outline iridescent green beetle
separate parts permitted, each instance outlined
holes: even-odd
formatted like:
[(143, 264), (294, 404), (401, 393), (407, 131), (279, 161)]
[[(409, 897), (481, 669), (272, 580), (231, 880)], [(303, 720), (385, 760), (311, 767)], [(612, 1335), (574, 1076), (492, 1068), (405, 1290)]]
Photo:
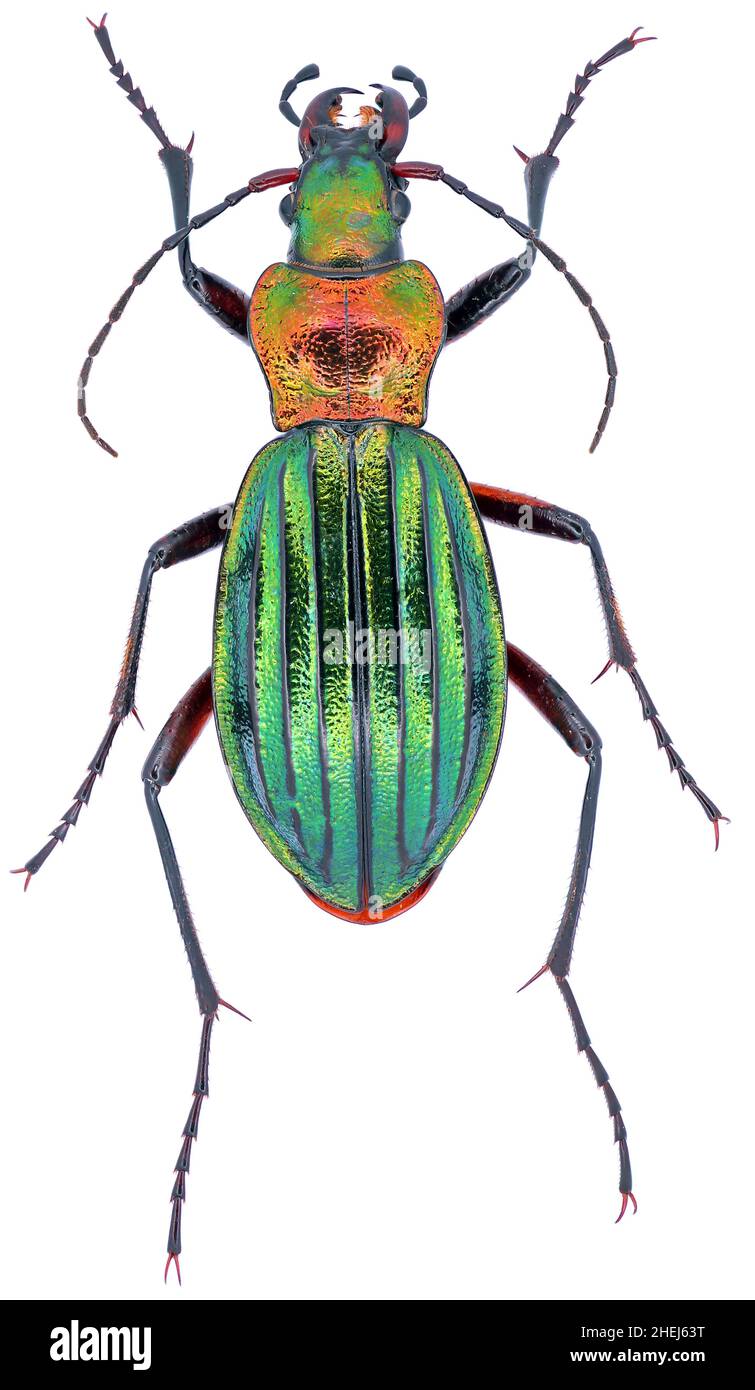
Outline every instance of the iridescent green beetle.
[[(598, 541), (584, 518), (549, 504), (493, 486), (469, 485), (449, 449), (424, 429), (430, 373), (441, 348), (482, 322), (528, 280), (537, 250), (562, 274), (590, 314), (604, 346), (609, 387), (592, 448), (602, 436), (615, 395), (616, 363), (607, 331), (587, 292), (539, 236), (547, 190), (558, 163), (555, 153), (591, 80), (605, 64), (643, 42), (635, 32), (584, 69), (544, 154), (524, 160), (529, 222), (521, 223), (434, 164), (396, 164), (413, 117), (426, 107), (426, 86), (409, 68), (394, 68), (394, 79), (413, 82), (417, 95), (411, 111), (398, 90), (384, 85), (348, 124), (341, 101), (351, 88), (332, 88), (313, 99), (300, 122), (289, 102), (298, 83), (319, 75), (316, 67), (303, 68), (282, 92), (280, 110), (298, 127), (301, 165), (260, 175), (205, 214), (190, 218), (191, 148), (174, 147), (113, 51), (103, 19), (94, 32), (116, 78), (160, 143), (178, 229), (137, 273), (90, 348), (79, 381), (79, 414), (91, 437), (112, 453), (87, 416), (85, 393), (93, 361), (132, 293), (167, 251), (177, 249), (185, 285), (194, 299), (236, 336), (251, 343), (268, 382), (277, 437), (254, 457), (235, 504), (200, 516), (154, 543), (145, 564), (108, 730), (71, 805), (45, 847), (24, 866), (27, 885), (86, 805), (120, 724), (131, 712), (151, 582), (155, 572), (223, 543), (215, 616), (213, 663), (173, 712), (148, 757), (143, 774), (147, 800), (203, 1017), (199, 1065), (175, 1177), (166, 1269), (179, 1262), (185, 1181), (208, 1079), (210, 1037), (221, 1000), (203, 958), (159, 797), (213, 710), (221, 746), (240, 804), (262, 840), (320, 907), (356, 923), (385, 921), (420, 901), (470, 824), (492, 775), (503, 726), (509, 676), (589, 767), (572, 878), (563, 917), (541, 973), (552, 972), (613, 1120), (620, 1156), (621, 1217), (634, 1194), (622, 1111), (584, 1027), (567, 979), (591, 851), (601, 764), (599, 735), (566, 693), (532, 658), (505, 641), (501, 605), (481, 517), (589, 547), (607, 626), (610, 662), (628, 671), (668, 760), (717, 828), (722, 815), (694, 781), (671, 743), (638, 673)], [(410, 177), (442, 181), (515, 231), (527, 243), (523, 254), (489, 270), (445, 302), (435, 278), (423, 263), (403, 260), (401, 229), (410, 209), (405, 190)], [(288, 184), (280, 212), (292, 232), (288, 260), (265, 269), (250, 296), (191, 261), (188, 235), (252, 192)]]

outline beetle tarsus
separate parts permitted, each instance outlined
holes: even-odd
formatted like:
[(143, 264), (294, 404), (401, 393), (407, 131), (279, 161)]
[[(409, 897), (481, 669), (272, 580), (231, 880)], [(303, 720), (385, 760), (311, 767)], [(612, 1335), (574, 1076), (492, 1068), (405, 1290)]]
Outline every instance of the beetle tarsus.
[(699, 786), (674, 746), (672, 738), (661, 722), (657, 709), (635, 666), (626, 669), (637, 693), (642, 707), (643, 720), (649, 721), (655, 734), (658, 750), (663, 749), (667, 756), (670, 771), (677, 773), (683, 789), (689, 788), (696, 800), (700, 804), (709, 820), (713, 823), (717, 851), (720, 839), (719, 822), (729, 823), (729, 818), (724, 815), (713, 801)]
[(82, 807), (88, 804), (97, 778), (101, 776), (116, 733), (122, 722), (121, 716), (117, 715), (112, 717), (105, 734), (94, 756), (88, 765), (86, 777), (74, 795), (73, 801), (52, 832), (46, 844), (21, 869), (11, 871), (15, 873), (26, 871), (28, 876), (24, 886), (25, 892), (32, 876), (38, 872), (57, 844), (64, 841), (70, 829), (76, 826)]
[(615, 1225), (621, 1220), (625, 1213), (628, 1201), (632, 1201), (635, 1215), (637, 1211), (637, 1202), (631, 1189), (631, 1167), (626, 1135), (626, 1129), (621, 1113), (621, 1106), (609, 1082), (608, 1074), (591, 1046), (591, 1042), (569, 984), (565, 976), (556, 974), (553, 969), (557, 948), (555, 943), (550, 959), (516, 992), (521, 992), (547, 972), (551, 972), (566, 1004), (577, 1042), (578, 1051), (585, 1053), (598, 1086), (603, 1090), (610, 1116), (614, 1124), (614, 1140), (619, 1145), (622, 1206)]
[(192, 1146), (197, 1137), (202, 1103), (209, 1093), (208, 1083), (210, 1046), (212, 1030), (217, 1014), (216, 1010), (203, 1015), (203, 1020), (198, 1063), (191, 1108), (183, 1129), (183, 1140), (174, 1170), (175, 1179), (171, 1195), (171, 1214), (167, 1249), (168, 1257), (165, 1268), (166, 1281), (171, 1262), (175, 1262), (180, 1285), (181, 1279), (179, 1261), (181, 1250), (181, 1224), (183, 1205), (186, 1194), (186, 1178), (190, 1169)]
[(586, 1056), (597, 1085), (603, 1092), (614, 1130), (614, 1142), (618, 1145), (620, 1168), (620, 1191), (622, 1195), (622, 1208), (619, 1219), (623, 1216), (627, 1202), (630, 1196), (636, 1212), (637, 1206), (632, 1190), (632, 1175), (626, 1128), (623, 1118), (621, 1105), (610, 1083), (608, 1073), (592, 1047), (590, 1038), (568, 981), (565, 977), (555, 974), (554, 978), (566, 1005), (575, 1035), (578, 1051)]
[(606, 65), (615, 59), (631, 52), (641, 43), (655, 40), (655, 36), (646, 36), (640, 39), (635, 37), (643, 26), (637, 26), (627, 38), (621, 41), (608, 50), (597, 60), (588, 62), (583, 73), (577, 77), (573, 89), (569, 94), (564, 113), (560, 115), (545, 153), (552, 154), (573, 125), (576, 114), (584, 99), (584, 95), (590, 83), (602, 70)]
[(138, 111), (142, 119), (164, 148), (169, 146), (171, 142), (162, 128), (154, 108), (147, 106), (140, 88), (134, 84), (129, 72), (125, 71), (123, 63), (116, 58), (105, 23), (108, 14), (104, 14), (98, 26), (89, 20), (94, 30), (95, 36), (109, 65), (111, 73), (116, 79), (118, 85), (125, 93), (128, 100)]
[(595, 684), (613, 667), (625, 670), (632, 681), (642, 706), (643, 720), (650, 722), (656, 737), (657, 748), (666, 752), (670, 770), (677, 773), (683, 789), (688, 787), (713, 825), (715, 838), (715, 851), (719, 849), (720, 839), (719, 825), (723, 822), (730, 823), (730, 819), (722, 813), (714, 802), (698, 785), (674, 746), (672, 739), (660, 720), (658, 711), (634, 665), (625, 665), (611, 657), (591, 683)]

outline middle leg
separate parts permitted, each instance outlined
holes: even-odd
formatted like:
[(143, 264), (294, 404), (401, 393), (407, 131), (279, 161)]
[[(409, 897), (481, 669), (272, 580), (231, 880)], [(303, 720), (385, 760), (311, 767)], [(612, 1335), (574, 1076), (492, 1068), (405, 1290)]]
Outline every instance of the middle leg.
[(150, 547), (143, 567), (119, 678), (110, 711), (110, 720), (107, 730), (87, 768), (87, 775), (74, 796), (73, 802), (50, 834), (45, 845), (20, 868), (11, 872), (25, 874), (25, 888), (46, 861), (57, 844), (63, 842), (71, 828), (76, 826), (82, 807), (88, 805), (97, 778), (101, 776), (118, 730), (131, 713), (138, 719), (135, 703), (136, 684), (153, 580), (157, 573), (219, 546), (224, 540), (233, 510), (231, 504), (197, 516), (163, 536)]
[(483, 484), (472, 483), (471, 490), (483, 517), (501, 525), (586, 546), (590, 552), (608, 639), (609, 659), (596, 680), (613, 666), (627, 671), (640, 700), (644, 720), (649, 721), (655, 734), (658, 750), (665, 750), (671, 771), (677, 773), (683, 789), (688, 787), (714, 827), (716, 850), (719, 844), (719, 822), (728, 820), (692, 776), (659, 717), (658, 710), (637, 670), (635, 654), (629, 641), (601, 546), (589, 523), (579, 515), (534, 497)]
[(521, 989), (526, 987), (548, 971), (552, 974), (564, 1001), (574, 1030), (578, 1051), (585, 1054), (599, 1088), (603, 1091), (614, 1128), (614, 1138), (619, 1147), (621, 1208), (617, 1221), (621, 1221), (630, 1199), (636, 1212), (637, 1205), (632, 1189), (632, 1177), (626, 1130), (619, 1101), (609, 1082), (609, 1074), (595, 1052), (568, 980), (577, 926), (584, 896), (592, 849), (601, 772), (601, 738), (578, 707), (553, 677), (517, 647), (507, 643), (509, 674), (511, 680), (560, 735), (576, 755), (584, 757), (588, 765), (588, 775), (582, 809), (577, 847), (566, 902), (552, 946), (545, 963)]

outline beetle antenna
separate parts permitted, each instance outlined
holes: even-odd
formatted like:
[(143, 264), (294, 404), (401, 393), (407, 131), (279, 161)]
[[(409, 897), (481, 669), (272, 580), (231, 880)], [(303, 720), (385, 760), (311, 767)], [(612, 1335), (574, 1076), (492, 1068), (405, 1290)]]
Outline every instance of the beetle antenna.
[(392, 165), (392, 171), (395, 176), (410, 179), (414, 178), (441, 181), (493, 217), (501, 219), (521, 237), (542, 254), (556, 270), (563, 274), (567, 282), (589, 313), (603, 345), (608, 376), (608, 384), (602, 413), (589, 449), (590, 454), (595, 451), (604, 433), (614, 401), (617, 375), (617, 365), (609, 333), (588, 292), (568, 269), (565, 261), (535, 234), (534, 230), (508, 214), (502, 206), (487, 199), (469, 189), (462, 181), (449, 174), (439, 165), (417, 162)]
[(409, 118), (412, 119), (421, 113), (427, 106), (427, 90), (425, 82), (408, 67), (401, 65), (396, 65), (392, 71), (392, 79), (402, 81), (411, 82), (417, 93), (417, 97), (409, 110)]
[(289, 99), (295, 91), (299, 83), (319, 77), (320, 73), (319, 65), (313, 63), (301, 68), (292, 79), (287, 82), (282, 91), (279, 103), (279, 109), (286, 119), (298, 128), (302, 123), (290, 103)]
[(110, 72), (117, 80), (117, 84), (125, 93), (130, 103), (136, 107), (142, 119), (164, 148), (171, 148), (171, 142), (162, 128), (153, 107), (147, 107), (141, 90), (134, 85), (130, 74), (125, 71), (122, 61), (116, 59), (105, 23), (108, 14), (104, 14), (98, 25), (89, 18), (88, 22), (92, 27), (97, 41), (110, 67)]
[(188, 224), (165, 239), (158, 250), (134, 273), (130, 284), (112, 308), (105, 323), (89, 347), (77, 384), (78, 415), (91, 438), (113, 457), (117, 457), (117, 452), (99, 434), (87, 415), (86, 390), (94, 360), (99, 353), (114, 324), (120, 319), (136, 287), (141, 285), (166, 253), (178, 247), (194, 231), (209, 223), (230, 207), (235, 206), (249, 195), (296, 181), (299, 172), (298, 168), (271, 170), (252, 178), (244, 187), (229, 194), (219, 204), (191, 218)]
[(635, 37), (643, 26), (637, 26), (629, 36), (612, 47), (595, 62), (590, 61), (582, 74), (575, 79), (574, 90), (569, 94), (565, 111), (559, 118), (550, 141), (544, 154), (553, 155), (558, 145), (574, 123), (574, 117), (584, 98), (584, 94), (591, 80), (611, 61), (618, 57), (630, 52), (641, 43), (655, 41), (655, 36)]

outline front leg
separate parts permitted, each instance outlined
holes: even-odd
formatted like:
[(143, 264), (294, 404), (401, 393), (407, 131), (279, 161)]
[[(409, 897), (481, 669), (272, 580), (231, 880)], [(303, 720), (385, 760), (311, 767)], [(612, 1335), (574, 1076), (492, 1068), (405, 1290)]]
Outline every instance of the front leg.
[[(446, 303), (447, 325), (446, 342), (454, 341), (484, 321), (511, 298), (530, 277), (535, 255), (535, 248), (529, 241), (520, 255), (503, 262), (477, 277), (453, 295)], [(546, 199), (550, 182), (560, 163), (554, 155), (542, 154), (527, 160), (525, 171), (528, 211), (528, 226), (539, 236), (542, 224)]]
[[(159, 155), (169, 181), (176, 231), (188, 227), (190, 215), (190, 194), (193, 169), (191, 154), (194, 135), (184, 149), (172, 144), (162, 128), (153, 107), (147, 107), (140, 90), (115, 56), (103, 16), (99, 25), (92, 24), (96, 38), (110, 66), (110, 70), (131, 103), (139, 111), (141, 118), (160, 142)], [(248, 341), (247, 324), (249, 297), (240, 289), (216, 274), (196, 266), (191, 257), (189, 241), (187, 237), (178, 247), (177, 252), (184, 285), (194, 301), (234, 335)]]
[[(248, 342), (248, 323), (249, 297), (240, 289), (213, 272), (197, 266), (192, 259), (188, 237), (180, 243), (177, 252), (184, 285), (193, 300), (230, 332)], [(188, 226), (190, 215), (190, 194), (193, 166), (191, 155), (193, 136), (185, 150), (169, 144), (158, 153), (169, 180), (176, 231)]]
[(688, 786), (714, 826), (716, 849), (719, 843), (719, 823), (728, 819), (698, 785), (674, 746), (671, 737), (661, 722), (658, 711), (637, 670), (635, 654), (629, 641), (601, 546), (589, 523), (583, 517), (534, 497), (482, 484), (471, 484), (472, 492), (483, 517), (501, 525), (586, 546), (590, 552), (608, 638), (609, 659), (596, 681), (614, 664), (627, 672), (640, 699), (644, 720), (650, 721), (656, 737), (658, 749), (665, 749), (671, 771), (677, 773), (683, 789)]
[(87, 773), (70, 806), (52, 832), (46, 844), (19, 869), (12, 872), (25, 874), (25, 889), (58, 843), (62, 843), (71, 827), (76, 825), (82, 808), (89, 802), (97, 777), (101, 776), (118, 728), (132, 713), (138, 718), (135, 706), (136, 682), (153, 578), (157, 572), (215, 548), (225, 539), (233, 510), (230, 504), (201, 515), (170, 532), (151, 546), (143, 567), (119, 678), (110, 711), (111, 718), (107, 730), (87, 768)]
[[(589, 84), (609, 62), (632, 51), (641, 43), (652, 41), (652, 36), (637, 38), (640, 29), (635, 29), (629, 36), (605, 52), (598, 60), (589, 62), (581, 75), (576, 78), (573, 91), (569, 93), (565, 112), (560, 116), (545, 152), (531, 159), (515, 146), (516, 153), (525, 161), (525, 181), (528, 209), (528, 226), (539, 238), (550, 180), (558, 167), (555, 150), (574, 123), (574, 117), (583, 100)], [(481, 323), (511, 298), (529, 278), (535, 254), (534, 246), (529, 244), (520, 256), (502, 263), (483, 273), (452, 296), (447, 303), (447, 342), (453, 341)]]

